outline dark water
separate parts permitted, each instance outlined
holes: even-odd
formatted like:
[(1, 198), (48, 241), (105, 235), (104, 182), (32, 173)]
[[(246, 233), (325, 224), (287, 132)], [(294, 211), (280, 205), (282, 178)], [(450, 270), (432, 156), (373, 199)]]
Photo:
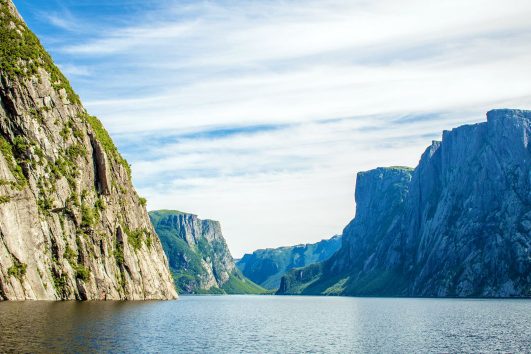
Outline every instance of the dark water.
[(79, 352), (137, 352), (278, 353), (322, 352), (327, 353), (365, 353), (486, 352), (531, 352), (531, 300), (382, 299), (378, 298), (245, 296), (183, 296), (178, 301), (156, 302), (0, 302), (0, 352), (56, 352), (60, 351)]

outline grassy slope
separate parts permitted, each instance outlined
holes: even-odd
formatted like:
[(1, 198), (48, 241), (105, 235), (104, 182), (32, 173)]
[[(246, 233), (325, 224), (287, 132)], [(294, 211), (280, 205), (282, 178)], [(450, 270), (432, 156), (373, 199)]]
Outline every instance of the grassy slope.
[(227, 282), (223, 284), (222, 289), (228, 294), (266, 294), (271, 292), (254, 283), (242, 275), (239, 270), (235, 269), (235, 270)]

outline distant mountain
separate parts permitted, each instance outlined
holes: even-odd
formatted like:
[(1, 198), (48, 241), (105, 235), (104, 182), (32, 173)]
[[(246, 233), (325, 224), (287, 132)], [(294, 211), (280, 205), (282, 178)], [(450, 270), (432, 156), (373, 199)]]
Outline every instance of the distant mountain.
[(264, 293), (265, 290), (244, 277), (236, 267), (221, 231), (219, 222), (211, 220), (200, 220), (196, 215), (170, 210), (149, 211), (150, 219), (160, 239), (164, 250), (168, 258), (171, 271), (178, 289), (182, 293), (217, 293), (240, 294), (253, 294)]
[(311, 294), (392, 296), (531, 297), (531, 111), (502, 109), (488, 112), (486, 123), (463, 126), (443, 133), (442, 142), (434, 141), (422, 156), (418, 166), (414, 170), (400, 167), (380, 168), (358, 174), (356, 185), (356, 216), (343, 232), (343, 243), (341, 249), (327, 261), (291, 271), (282, 278), (278, 294)]
[(162, 247), (150, 223), (145, 206), (146, 201), (137, 194), (132, 184), (130, 166), (120, 154), (101, 122), (87, 112), (66, 78), (21, 18), (11, 0), (0, 0), (0, 300), (87, 300), (111, 299), (116, 300), (173, 299), (177, 296)]
[(303, 267), (315, 263), (324, 261), (331, 257), (341, 246), (341, 236), (335, 236), (329, 239), (323, 240), (313, 244), (304, 244), (300, 245), (256, 250), (251, 254), (245, 254), (241, 259), (237, 261), (236, 265), (247, 278), (267, 289), (278, 289), (281, 277), (288, 271), (294, 268)]

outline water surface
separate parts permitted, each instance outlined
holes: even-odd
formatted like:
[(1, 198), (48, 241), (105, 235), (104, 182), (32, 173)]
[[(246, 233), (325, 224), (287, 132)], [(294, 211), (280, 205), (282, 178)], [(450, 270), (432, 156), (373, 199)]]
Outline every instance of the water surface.
[(45, 352), (71, 351), (82, 352), (125, 352), (294, 353), (308, 352), (341, 353), (492, 352), (531, 352), (531, 300), (490, 300), (422, 299), (274, 296), (183, 296), (177, 301), (121, 302), (0, 302), (0, 351)]

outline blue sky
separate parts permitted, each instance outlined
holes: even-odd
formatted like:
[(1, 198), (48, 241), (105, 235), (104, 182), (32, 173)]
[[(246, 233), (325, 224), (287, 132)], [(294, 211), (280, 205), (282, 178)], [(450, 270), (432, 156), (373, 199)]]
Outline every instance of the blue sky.
[(531, 6), (529, 1), (420, 1), (416, 0), (288, 1), (35, 1), (15, 0), (18, 9), (78, 91), (87, 109), (103, 121), (133, 169), (133, 180), (140, 194), (148, 198), (148, 209), (170, 208), (195, 213), (201, 217), (220, 220), (227, 241), (235, 257), (255, 249), (316, 241), (340, 232), (355, 213), (354, 195), (355, 172), (380, 166), (416, 164), (425, 147), (443, 131), (462, 124), (483, 121), (486, 110), (502, 107), (531, 108)]

